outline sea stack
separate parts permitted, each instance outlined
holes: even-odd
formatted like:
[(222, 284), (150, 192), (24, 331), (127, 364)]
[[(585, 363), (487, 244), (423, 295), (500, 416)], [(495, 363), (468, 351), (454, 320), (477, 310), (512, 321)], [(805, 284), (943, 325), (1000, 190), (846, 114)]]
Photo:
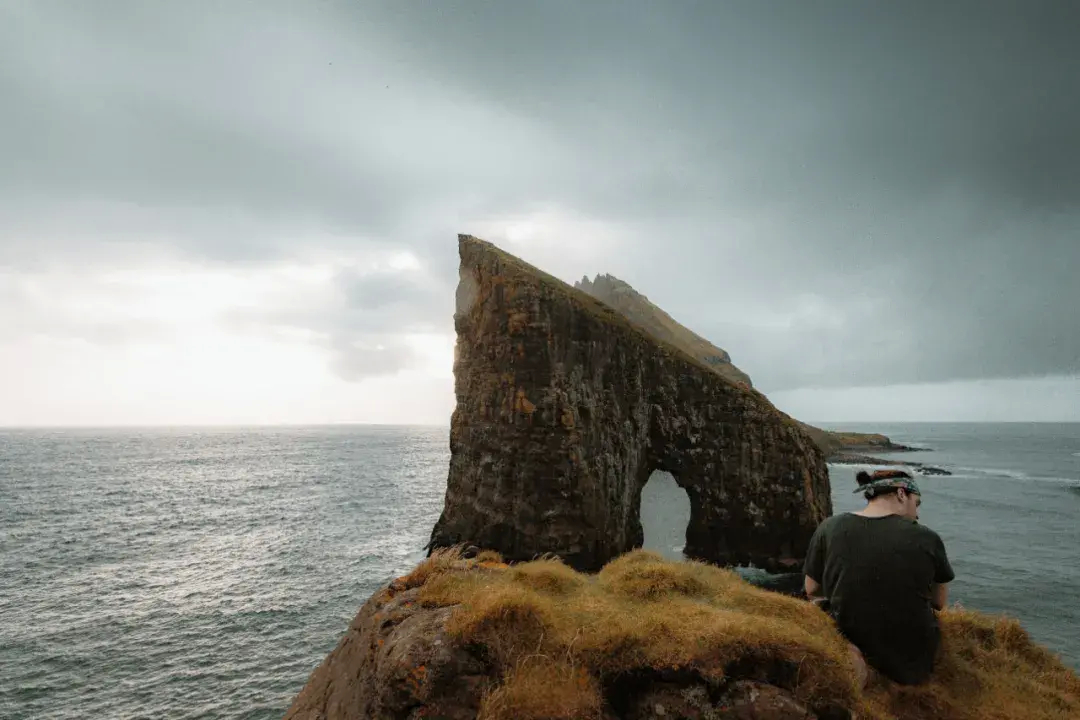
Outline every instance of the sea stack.
[(722, 565), (750, 563), (773, 572), (798, 567), (815, 527), (832, 512), (825, 456), (799, 424), (779, 411), (760, 393), (674, 345), (643, 330), (610, 306), (477, 238), (463, 234), (459, 238), (460, 263), (455, 316), (457, 347), (454, 370), (457, 405), (451, 420), (451, 457), (444, 509), (431, 534), (430, 549), (466, 544), (497, 551), (510, 561), (529, 560), (550, 552), (577, 570), (592, 571), (643, 543), (640, 509), (641, 490), (654, 470), (669, 471), (690, 497), (691, 513), (684, 552), (687, 556)]

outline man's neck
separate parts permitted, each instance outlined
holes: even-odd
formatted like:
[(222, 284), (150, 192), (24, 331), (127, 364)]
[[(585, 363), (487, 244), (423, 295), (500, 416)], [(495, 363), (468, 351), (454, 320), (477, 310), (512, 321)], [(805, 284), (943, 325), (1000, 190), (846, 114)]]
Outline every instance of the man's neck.
[(889, 505), (872, 503), (867, 505), (864, 509), (855, 513), (860, 516), (872, 518), (885, 517), (891, 515), (897, 515), (901, 513)]

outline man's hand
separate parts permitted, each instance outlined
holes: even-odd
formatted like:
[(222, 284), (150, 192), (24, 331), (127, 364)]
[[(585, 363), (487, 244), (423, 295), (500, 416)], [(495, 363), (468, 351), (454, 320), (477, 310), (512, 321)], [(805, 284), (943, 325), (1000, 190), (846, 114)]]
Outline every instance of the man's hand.
[(820, 583), (807, 575), (804, 581), (804, 591), (809, 598), (820, 597), (822, 588)]
[(947, 584), (932, 583), (931, 588), (931, 604), (934, 609), (940, 611), (944, 609), (947, 603), (948, 593), (948, 588)]

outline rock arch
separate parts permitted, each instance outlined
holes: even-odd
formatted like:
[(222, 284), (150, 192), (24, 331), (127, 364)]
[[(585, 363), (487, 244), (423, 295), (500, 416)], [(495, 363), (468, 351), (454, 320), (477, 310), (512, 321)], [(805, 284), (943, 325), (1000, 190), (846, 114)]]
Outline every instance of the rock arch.
[(555, 553), (578, 570), (595, 571), (612, 558), (641, 545), (640, 493), (653, 470), (669, 471), (691, 499), (686, 555), (719, 564), (752, 563), (767, 570), (788, 570), (800, 562), (815, 526), (832, 512), (828, 476), (823, 454), (794, 420), (779, 412), (761, 393), (721, 377), (700, 361), (641, 330), (605, 304), (475, 237), (460, 235), (460, 264), (455, 316), (457, 343), (454, 371), (457, 404), (450, 423), (451, 458), (444, 508), (431, 534), (429, 550), (462, 542), (500, 551), (508, 560), (527, 560), (544, 553)]
[(690, 500), (685, 490), (677, 484), (673, 476), (662, 471), (653, 471), (641, 492), (639, 517), (643, 528), (643, 547), (659, 552), (666, 558), (679, 559), (683, 557), (682, 552), (686, 542), (686, 532), (690, 517)]

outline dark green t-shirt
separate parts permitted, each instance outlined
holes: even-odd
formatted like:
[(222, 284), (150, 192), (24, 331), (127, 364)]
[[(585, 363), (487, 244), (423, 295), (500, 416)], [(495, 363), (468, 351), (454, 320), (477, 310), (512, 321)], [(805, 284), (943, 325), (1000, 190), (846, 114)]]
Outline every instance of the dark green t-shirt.
[(822, 585), (822, 593), (828, 600), (828, 611), (835, 618), (842, 633), (862, 651), (868, 663), (896, 682), (914, 684), (924, 682), (932, 671), (940, 636), (937, 619), (931, 605), (931, 584), (951, 582), (954, 577), (942, 540), (934, 531), (899, 515), (872, 518), (846, 513), (830, 517), (817, 528), (811, 540), (804, 567), (805, 574)]

